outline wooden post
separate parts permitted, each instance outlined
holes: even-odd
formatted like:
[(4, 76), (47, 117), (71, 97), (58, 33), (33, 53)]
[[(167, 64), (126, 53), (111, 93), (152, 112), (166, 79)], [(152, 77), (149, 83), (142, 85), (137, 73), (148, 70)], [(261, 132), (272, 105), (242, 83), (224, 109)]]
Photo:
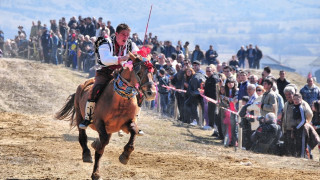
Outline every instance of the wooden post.
[(174, 109), (174, 120), (178, 120), (178, 115), (179, 111), (178, 110), (178, 105), (177, 98), (175, 95)]

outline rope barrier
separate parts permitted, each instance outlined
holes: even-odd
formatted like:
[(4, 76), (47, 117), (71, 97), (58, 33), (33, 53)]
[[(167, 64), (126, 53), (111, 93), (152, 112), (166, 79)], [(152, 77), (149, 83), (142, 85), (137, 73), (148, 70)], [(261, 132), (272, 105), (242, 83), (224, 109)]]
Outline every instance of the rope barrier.
[[(209, 102), (219, 105), (219, 102), (218, 101), (206, 96), (201, 93), (200, 94), (201, 96)], [(173, 90), (174, 91), (186, 93), (186, 90), (178, 89), (177, 88), (168, 86), (162, 85), (162, 87)], [(239, 115), (239, 113), (235, 111), (233, 111), (229, 109), (222, 107), (218, 107), (236, 115)], [(247, 113), (245, 117), (249, 118), (253, 118), (255, 119), (259, 117), (252, 115), (248, 114)]]

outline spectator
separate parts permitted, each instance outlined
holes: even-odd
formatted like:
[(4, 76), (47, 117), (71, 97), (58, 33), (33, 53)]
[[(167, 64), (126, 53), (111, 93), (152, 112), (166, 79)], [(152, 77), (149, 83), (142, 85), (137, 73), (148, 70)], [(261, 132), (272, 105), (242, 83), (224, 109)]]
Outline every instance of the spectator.
[(198, 61), (202, 63), (200, 64), (204, 64), (204, 54), (200, 48), (200, 47), (201, 46), (197, 45), (196, 44), (195, 49), (192, 53), (191, 58), (191, 62)]
[(181, 46), (177, 45), (176, 47), (176, 51), (177, 55), (178, 55), (182, 54), (183, 56), (183, 51), (181, 50)]
[(311, 122), (312, 116), (313, 116), (312, 111), (309, 105), (303, 101), (302, 102), (302, 98), (301, 94), (294, 94), (293, 97), (293, 103), (294, 103), (292, 120), (290, 126), (291, 124), (291, 140), (294, 144), (292, 149), (291, 154), (292, 155), (296, 157), (300, 157), (304, 158), (305, 157), (305, 153), (306, 145), (305, 137), (303, 134), (304, 128), (304, 124), (308, 122)]
[(41, 38), (41, 43), (43, 52), (44, 60), (45, 63), (49, 63), (50, 61), (50, 54), (49, 54), (52, 47), (52, 46), (50, 38), (50, 33), (49, 33), (47, 28), (45, 27), (43, 27), (43, 30)]
[(255, 48), (255, 52), (256, 52), (255, 58), (253, 64), (253, 68), (258, 69), (260, 69), (260, 60), (261, 60), (263, 56), (262, 52), (256, 44)]
[[(195, 73), (193, 69), (188, 65), (186, 65), (182, 67), (185, 69), (185, 74), (183, 80), (183, 89), (186, 90), (189, 88), (191, 78), (193, 77)], [(184, 123), (188, 123), (189, 125), (190, 121), (190, 112), (185, 110), (187, 110), (186, 104), (185, 103), (187, 99), (191, 98), (191, 95), (189, 93), (185, 93), (184, 96), (184, 100), (185, 100), (184, 104), (184, 108), (182, 109), (184, 109), (183, 120)]]
[[(206, 71), (206, 75), (207, 75), (204, 87), (204, 95), (215, 100), (219, 100), (217, 98), (217, 87), (219, 80), (220, 82), (219, 76), (216, 72), (216, 68), (213, 64), (212, 66), (207, 66)], [(221, 125), (221, 121), (218, 122), (216, 104), (212, 103), (213, 102), (208, 102), (208, 122), (207, 126), (209, 126), (213, 129), (215, 124), (218, 129), (219, 130), (215, 130), (213, 133), (214, 136), (218, 136), (220, 130), (220, 132), (222, 132)], [(224, 137), (220, 137), (221, 139)]]
[(279, 142), (280, 138), (282, 135), (280, 126), (275, 123), (276, 119), (276, 115), (273, 113), (267, 113), (265, 117), (263, 117), (259, 118), (260, 124), (260, 125), (255, 131), (252, 135), (251, 138), (253, 145), (252, 150), (255, 152), (261, 153), (278, 154), (279, 150), (278, 151), (277, 145)]
[(171, 41), (166, 41), (165, 44), (163, 54), (164, 54), (166, 58), (171, 57), (172, 54), (175, 53), (176, 53), (176, 51), (174, 47), (172, 45)]
[(27, 38), (27, 36), (24, 30), (23, 31), (23, 26), (19, 25), (18, 28), (19, 29), (18, 32), (18, 36), (20, 36), (20, 34), (24, 34), (24, 37)]
[(84, 18), (83, 20), (81, 15), (78, 16), (77, 26), (80, 26), (81, 22), (85, 20)]
[(56, 20), (51, 20), (51, 25), (50, 29), (55, 33), (57, 33), (58, 27), (56, 23)]
[(34, 22), (35, 21), (32, 21), (32, 25), (30, 33), (30, 39), (32, 39), (34, 37), (38, 38), (38, 31), (37, 27)]
[(224, 74), (226, 78), (224, 82), (222, 83), (225, 84), (227, 83), (225, 82), (227, 78), (232, 77), (234, 77), (232, 73), (232, 68), (229, 66), (225, 66), (223, 69), (223, 74)]
[[(312, 107), (313, 113), (313, 117), (311, 123), (314, 128), (319, 136), (320, 134), (320, 101), (318, 100), (316, 101), (314, 101)], [(319, 148), (320, 150), (320, 146), (319, 144)]]
[(187, 89), (188, 98), (186, 99), (185, 104), (186, 120), (188, 122), (192, 121), (191, 125), (195, 125), (199, 124), (199, 118), (197, 110), (197, 106), (200, 104), (203, 109), (203, 103), (202, 98), (198, 89), (200, 88), (201, 83), (204, 83), (205, 81), (205, 77), (201, 72), (200, 66), (200, 62), (198, 61), (194, 61), (192, 65), (195, 72), (190, 81), (190, 83)]
[(169, 80), (164, 69), (160, 69), (159, 71), (158, 82), (159, 82), (158, 87), (158, 91), (160, 95), (160, 100), (161, 112), (162, 114), (167, 116), (168, 114), (168, 108), (169, 99), (168, 95), (169, 91), (167, 88), (161, 86), (169, 86)]
[(80, 32), (80, 34), (84, 35), (87, 34), (86, 31), (86, 19), (82, 20), (81, 20), (79, 24), (77, 26)]
[(278, 86), (274, 83), (272, 87), (272, 89), (275, 93), (277, 97), (277, 106), (278, 104), (277, 110), (278, 108), (276, 116), (279, 117), (283, 110), (284, 105), (284, 101), (282, 97), (279, 93), (277, 87)]
[(249, 79), (249, 83), (252, 84), (254, 84), (257, 88), (258, 84), (258, 77), (255, 75), (250, 75)]
[(158, 61), (155, 65), (156, 69), (159, 70), (162, 68), (164, 68), (166, 58), (165, 60), (165, 58), (164, 54), (160, 53), (158, 56)]
[(189, 59), (189, 49), (188, 45), (189, 47), (189, 43), (190, 42), (186, 41), (183, 47), (184, 53), (184, 55), (186, 59)]
[(87, 17), (86, 20), (86, 26), (84, 35), (90, 35), (88, 36), (92, 37), (96, 35), (96, 29), (94, 23), (93, 23), (91, 18), (89, 17)]
[[(263, 91), (261, 91), (263, 88), (262, 86), (258, 87), (262, 89), (258, 89), (259, 91), (257, 91), (255, 85), (251, 84), (249, 84), (247, 88), (247, 92), (249, 97), (249, 100), (246, 105), (248, 105), (247, 109), (247, 113), (251, 114), (249, 115), (260, 116), (260, 110), (258, 106), (257, 108), (257, 103), (259, 103), (261, 102), (262, 94), (263, 96)], [(259, 125), (259, 122), (255, 119), (251, 119), (251, 123), (250, 126), (252, 131), (256, 129)]]
[(237, 55), (237, 57), (239, 61), (239, 66), (240, 68), (244, 68), (245, 66), (246, 51), (244, 48), (244, 46), (241, 46), (240, 50), (238, 50)]
[(214, 50), (212, 45), (210, 45), (209, 48), (209, 50), (207, 50), (205, 55), (207, 63), (208, 63), (208, 65), (212, 64), (217, 65), (217, 63), (216, 58), (218, 57), (218, 53)]
[[(186, 66), (182, 67), (182, 66), (179, 62), (176, 66), (176, 70), (177, 72), (173, 77), (171, 80), (171, 84), (177, 89), (183, 89), (183, 80), (185, 72)], [(176, 97), (179, 114), (178, 120), (182, 121), (183, 119), (184, 110), (183, 112), (184, 98), (184, 93), (176, 91), (175, 93), (175, 97)]]
[(132, 41), (140, 48), (142, 47), (143, 43), (139, 38), (137, 33), (133, 33), (132, 37)]
[(247, 72), (244, 71), (240, 71), (239, 74), (239, 79), (240, 81), (238, 86), (239, 90), (238, 97), (238, 102), (241, 98), (242, 99), (243, 96), (248, 96), (247, 89), (247, 87), (249, 84), (247, 77)]
[(255, 120), (252, 118), (247, 117), (247, 107), (251, 105), (247, 103), (249, 102), (249, 96), (243, 96), (241, 100), (241, 107), (239, 111), (239, 115), (241, 118), (240, 127), (242, 127), (242, 146), (247, 150), (249, 150), (251, 148), (251, 144), (252, 144), (250, 139), (252, 132), (251, 126), (251, 122)]
[(229, 66), (235, 67), (235, 68), (239, 67), (239, 63), (238, 60), (237, 60), (235, 55), (232, 55), (232, 58), (229, 62)]
[(68, 23), (69, 28), (71, 29), (71, 27), (75, 24), (73, 23), (77, 23), (76, 18), (74, 15), (73, 17), (71, 17), (69, 22)]
[(178, 46), (180, 47), (180, 51), (181, 49), (183, 56), (184, 54), (184, 50), (181, 40), (178, 40), (177, 45)]
[(164, 47), (162, 45), (161, 46), (159, 42), (156, 42), (152, 49), (152, 52), (156, 52), (159, 53), (164, 52)]
[(110, 31), (110, 35), (111, 37), (114, 33), (115, 35), (115, 30), (111, 24), (111, 21), (107, 21), (107, 27)]
[(307, 102), (311, 108), (313, 101), (320, 100), (320, 91), (319, 87), (314, 84), (314, 81), (312, 77), (310, 75), (307, 79), (307, 84), (300, 90), (300, 94), (302, 95), (303, 100)]
[(252, 44), (249, 44), (249, 48), (247, 49), (246, 54), (248, 60), (249, 66), (249, 68), (253, 68), (253, 64), (255, 59), (256, 53), (255, 49), (253, 49)]
[(53, 64), (58, 65), (57, 51), (59, 42), (59, 39), (57, 35), (54, 31), (51, 31), (51, 40), (52, 46), (51, 55), (51, 59)]
[(185, 59), (183, 54), (178, 54), (177, 61), (177, 63), (181, 63), (182, 64), (184, 59)]
[(267, 67), (264, 67), (264, 69), (261, 75), (263, 76), (258, 80), (258, 82), (260, 85), (264, 85), (263, 84), (264, 79), (269, 78), (275, 79), (274, 78), (271, 73), (271, 68), (269, 66), (265, 66)]
[(63, 43), (62, 43), (64, 46), (68, 35), (68, 30), (69, 32), (66, 22), (61, 21), (61, 25), (59, 22), (59, 28), (62, 40)]
[(224, 136), (224, 145), (227, 146), (235, 146), (237, 141), (236, 128), (236, 116), (235, 114), (230, 112), (231, 111), (235, 112), (236, 110), (235, 105), (238, 101), (238, 92), (236, 83), (236, 79), (233, 77), (228, 77), (226, 80), (225, 92), (225, 96), (221, 96), (221, 97), (225, 102), (229, 111), (225, 111), (224, 118), (222, 121), (223, 122), (222, 129)]
[(279, 77), (276, 82), (277, 82), (277, 86), (279, 91), (279, 93), (282, 97), (284, 100), (285, 103), (286, 101), (285, 96), (283, 91), (285, 87), (289, 84), (290, 84), (290, 80), (289, 82), (285, 77), (286, 72), (284, 70), (280, 70), (279, 75)]
[(100, 37), (101, 35), (101, 24), (103, 23), (98, 23), (100, 22), (96, 23), (95, 28), (96, 28), (96, 32), (95, 37)]
[[(261, 116), (259, 104), (261, 104), (261, 100), (263, 95), (265, 91), (263, 87), (264, 86), (259, 85), (257, 86), (255, 91), (256, 91), (257, 96), (253, 103), (249, 106), (248, 105), (247, 111), (254, 111), (254, 116), (259, 117), (257, 116)], [(256, 129), (257, 128), (259, 124), (255, 121), (254, 126), (252, 123), (252, 129)]]
[[(294, 106), (293, 97), (296, 92), (296, 91), (293, 86), (288, 86), (284, 89), (284, 93), (287, 101), (285, 104), (282, 115), (282, 131), (284, 135), (283, 141), (284, 139), (285, 154), (293, 156), (295, 154), (294, 149), (295, 151), (295, 145), (293, 139), (291, 135), (293, 133), (292, 128), (294, 125), (293, 117), (294, 111), (293, 112)], [(303, 101), (304, 107), (305, 108), (307, 108), (306, 105), (308, 106), (306, 102)]]
[(22, 33), (19, 35), (18, 48), (18, 52), (19, 56), (23, 58), (27, 58), (28, 56), (28, 41), (27, 41), (24, 33)]
[(263, 86), (266, 92), (264, 93), (262, 98), (261, 100), (261, 104), (257, 105), (261, 108), (260, 114), (265, 117), (266, 114), (270, 112), (277, 114), (277, 106), (278, 108), (277, 101), (277, 97), (275, 93), (272, 89), (273, 83), (271, 79), (265, 79), (263, 83)]
[(68, 48), (69, 46), (68, 52), (69, 50), (68, 56), (68, 60), (67, 67), (71, 67), (69, 66), (72, 65), (72, 68), (75, 69), (77, 68), (77, 54), (78, 42), (76, 36), (77, 35), (73, 33), (71, 36), (71, 38), (68, 42)]

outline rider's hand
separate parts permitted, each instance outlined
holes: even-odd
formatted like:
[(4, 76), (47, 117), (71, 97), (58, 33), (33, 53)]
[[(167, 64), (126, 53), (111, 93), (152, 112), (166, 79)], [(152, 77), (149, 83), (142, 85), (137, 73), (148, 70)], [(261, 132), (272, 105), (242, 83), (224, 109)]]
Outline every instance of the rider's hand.
[(120, 62), (125, 61), (127, 61), (129, 59), (129, 55), (128, 54), (124, 56), (119, 56), (119, 60)]

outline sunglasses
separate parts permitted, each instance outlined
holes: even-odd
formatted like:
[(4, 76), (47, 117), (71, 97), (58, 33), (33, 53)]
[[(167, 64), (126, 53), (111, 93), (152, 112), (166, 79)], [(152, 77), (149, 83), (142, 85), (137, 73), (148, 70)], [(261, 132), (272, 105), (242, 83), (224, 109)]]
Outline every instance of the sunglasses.
[(256, 91), (263, 91), (261, 89), (257, 89)]
[(212, 72), (210, 71), (205, 71), (208, 72)]

